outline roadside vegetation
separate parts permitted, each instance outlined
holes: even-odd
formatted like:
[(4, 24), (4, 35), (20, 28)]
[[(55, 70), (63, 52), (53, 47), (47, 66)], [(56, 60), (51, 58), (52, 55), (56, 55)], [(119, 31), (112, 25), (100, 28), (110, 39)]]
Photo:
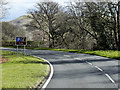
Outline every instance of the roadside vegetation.
[[(120, 51), (116, 50), (91, 50), (77, 49), (62, 49), (48, 48), (34, 47), (26, 47), (26, 49), (30, 49), (39, 50), (48, 50), (61, 51), (69, 52), (74, 53), (81, 53), (88, 54), (101, 56), (111, 58), (120, 60)], [(8, 48), (15, 48), (17, 47), (13, 47), (11, 46)], [(20, 47), (18, 48), (22, 48), (24, 47)]]
[[(74, 53), (81, 53), (88, 54), (101, 56), (111, 58), (120, 60), (120, 51), (116, 50), (91, 50), (77, 49), (59, 49), (51, 48), (47, 48), (35, 47), (37, 48), (33, 47), (26, 47), (26, 49), (30, 49), (39, 50), (48, 50), (61, 51), (69, 52)], [(17, 48), (15, 47), (11, 47), (13, 46), (9, 47), (10, 48)], [(22, 47), (21, 47), (19, 48), (24, 48)]]
[(68, 49), (52, 49), (50, 50), (63, 51), (69, 52), (80, 53), (89, 54), (93, 55), (97, 55), (110, 58), (116, 59), (120, 60), (120, 51), (114, 50), (94, 50), (96, 51), (88, 50), (82, 50)]
[[(33, 49), (40, 50), (38, 49), (43, 50), (49, 50), (62, 51), (76, 53), (82, 53), (86, 54), (97, 55), (110, 58), (116, 59), (120, 60), (120, 51), (114, 50), (94, 50), (96, 51), (90, 50), (85, 50), (79, 49), (81, 50), (77, 49), (58, 49), (44, 48), (35, 48)], [(31, 47), (31, 49), (32, 49), (32, 48)]]
[[(36, 2), (36, 6), (32, 9), (33, 7), (27, 11), (27, 15), (24, 15), (24, 16), (9, 22), (2, 22), (2, 34), (3, 46), (8, 46), (12, 44), (12, 42), (8, 40), (12, 40), (14, 41), (16, 37), (24, 36), (28, 38), (26, 39), (30, 41), (34, 41), (35, 42), (30, 42), (31, 44), (27, 43), (30, 45), (36, 47), (40, 47), (40, 46), (44, 47), (53, 48), (77, 49), (98, 50), (120, 50), (120, 1), (112, 2), (96, 2), (96, 0), (92, 2), (82, 2), (79, 0), (75, 1), (77, 2), (70, 2), (66, 3), (66, 6), (63, 6), (58, 3), (53, 1), (51, 2)], [(6, 41), (10, 42), (7, 45)]]
[(2, 63), (2, 88), (34, 88), (39, 84), (44, 82), (45, 78), (49, 73), (49, 65), (43, 60), (32, 56), (26, 55), (22, 55), (24, 54), (20, 53), (19, 52), (18, 57), (15, 52), (7, 51), (2, 51), (2, 58), (5, 59), (6, 62)]

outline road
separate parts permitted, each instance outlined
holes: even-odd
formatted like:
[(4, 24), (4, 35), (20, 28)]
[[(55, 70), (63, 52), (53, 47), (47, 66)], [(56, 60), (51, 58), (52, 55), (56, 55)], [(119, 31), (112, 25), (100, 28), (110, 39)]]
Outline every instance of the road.
[[(59, 51), (41, 50), (28, 50), (28, 48), (25, 52), (28, 54), (33, 55), (40, 57), (41, 57), (47, 60), (53, 65), (54, 69), (54, 74), (52, 78), (47, 87), (48, 88), (79, 88), (79, 90), (83, 90), (83, 88), (103, 88), (99, 90), (118, 90), (118, 80), (119, 82), (118, 73), (119, 73), (118, 70), (119, 65), (118, 64), (118, 60), (102, 57), (94, 55), (82, 54), (72, 53)], [(10, 50), (14, 51), (17, 49), (13, 49), (3, 48), (3, 50)], [(95, 89), (90, 89), (93, 90), (97, 90)], [(20, 49), (19, 51), (21, 51)]]

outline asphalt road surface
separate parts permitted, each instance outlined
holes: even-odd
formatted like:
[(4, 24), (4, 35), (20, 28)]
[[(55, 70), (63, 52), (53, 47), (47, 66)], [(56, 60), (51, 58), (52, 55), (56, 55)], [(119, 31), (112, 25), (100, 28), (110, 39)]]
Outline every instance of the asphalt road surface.
[[(41, 50), (28, 50), (24, 51), (28, 54), (33, 55), (40, 57), (41, 57), (47, 60), (53, 65), (54, 69), (54, 74), (52, 78), (47, 87), (48, 88), (79, 88), (79, 90), (82, 90), (83, 88), (106, 88), (104, 89), (99, 89), (102, 90), (118, 90), (118, 83), (119, 79), (118, 77), (119, 69), (118, 60), (102, 57), (94, 55), (83, 54), (71, 53), (59, 51)], [(16, 51), (16, 49), (13, 49), (3, 48), (3, 50), (9, 50)], [(18, 51), (22, 51), (21, 49)], [(110, 89), (111, 88), (113, 89)], [(97, 89), (94, 89), (95, 90)]]

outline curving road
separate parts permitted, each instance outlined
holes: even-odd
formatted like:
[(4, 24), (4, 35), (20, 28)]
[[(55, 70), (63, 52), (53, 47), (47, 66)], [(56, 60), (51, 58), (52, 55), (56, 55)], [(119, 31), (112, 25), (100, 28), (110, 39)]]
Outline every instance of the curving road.
[[(118, 90), (118, 80), (119, 82), (118, 73), (119, 73), (118, 70), (119, 65), (118, 64), (118, 60), (116, 60), (108, 58), (98, 56), (94, 55), (83, 54), (71, 53), (59, 51), (41, 50), (26, 50), (26, 53), (31, 55), (35, 55), (36, 56), (41, 57), (48, 60), (53, 66), (54, 68), (54, 73), (53, 77), (47, 87), (48, 88), (79, 88), (79, 90), (83, 90), (83, 88), (87, 90), (89, 90), (86, 88), (94, 88), (90, 90), (96, 90), (95, 88), (100, 88), (102, 89), (96, 89), (99, 90)], [(16, 49), (1, 48), (4, 50), (10, 50), (15, 51)], [(21, 51), (20, 49), (19, 51)]]

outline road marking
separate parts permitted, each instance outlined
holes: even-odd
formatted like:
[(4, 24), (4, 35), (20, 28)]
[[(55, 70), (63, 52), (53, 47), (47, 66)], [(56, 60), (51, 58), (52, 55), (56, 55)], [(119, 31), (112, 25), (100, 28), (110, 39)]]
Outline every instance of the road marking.
[(111, 82), (115, 84), (115, 82), (108, 74), (104, 74), (110, 79)]
[(43, 59), (44, 60), (50, 65), (50, 69), (51, 71), (49, 76), (47, 80), (42, 87), (41, 90), (44, 90), (46, 88), (53, 76), (54, 71), (53, 66), (50, 62), (43, 58), (36, 56), (32, 55), (32, 56)]
[(79, 58), (74, 58), (74, 59), (78, 60), (82, 60)]
[[(51, 71), (49, 77), (45, 83), (42, 87), (44, 89), (45, 89), (52, 78), (54, 70), (52, 64), (48, 61), (44, 59), (46, 61), (49, 63)], [(43, 58), (42, 57), (42, 59), (43, 59)]]
[[(111, 76), (106, 73), (105, 72), (105, 76), (108, 77), (109, 80), (115, 85), (116, 85), (115, 81), (111, 78)], [(93, 66), (99, 70), (99, 71), (104, 72), (102, 69), (97, 66), (95, 66), (91, 63), (87, 61), (85, 62), (88, 63), (88, 64)]]
[(66, 57), (71, 57), (68, 55), (63, 55)]
[(94, 65), (92, 63), (86, 62), (90, 65)]
[(95, 66), (98, 70), (103, 71), (102, 69), (97, 66)]

